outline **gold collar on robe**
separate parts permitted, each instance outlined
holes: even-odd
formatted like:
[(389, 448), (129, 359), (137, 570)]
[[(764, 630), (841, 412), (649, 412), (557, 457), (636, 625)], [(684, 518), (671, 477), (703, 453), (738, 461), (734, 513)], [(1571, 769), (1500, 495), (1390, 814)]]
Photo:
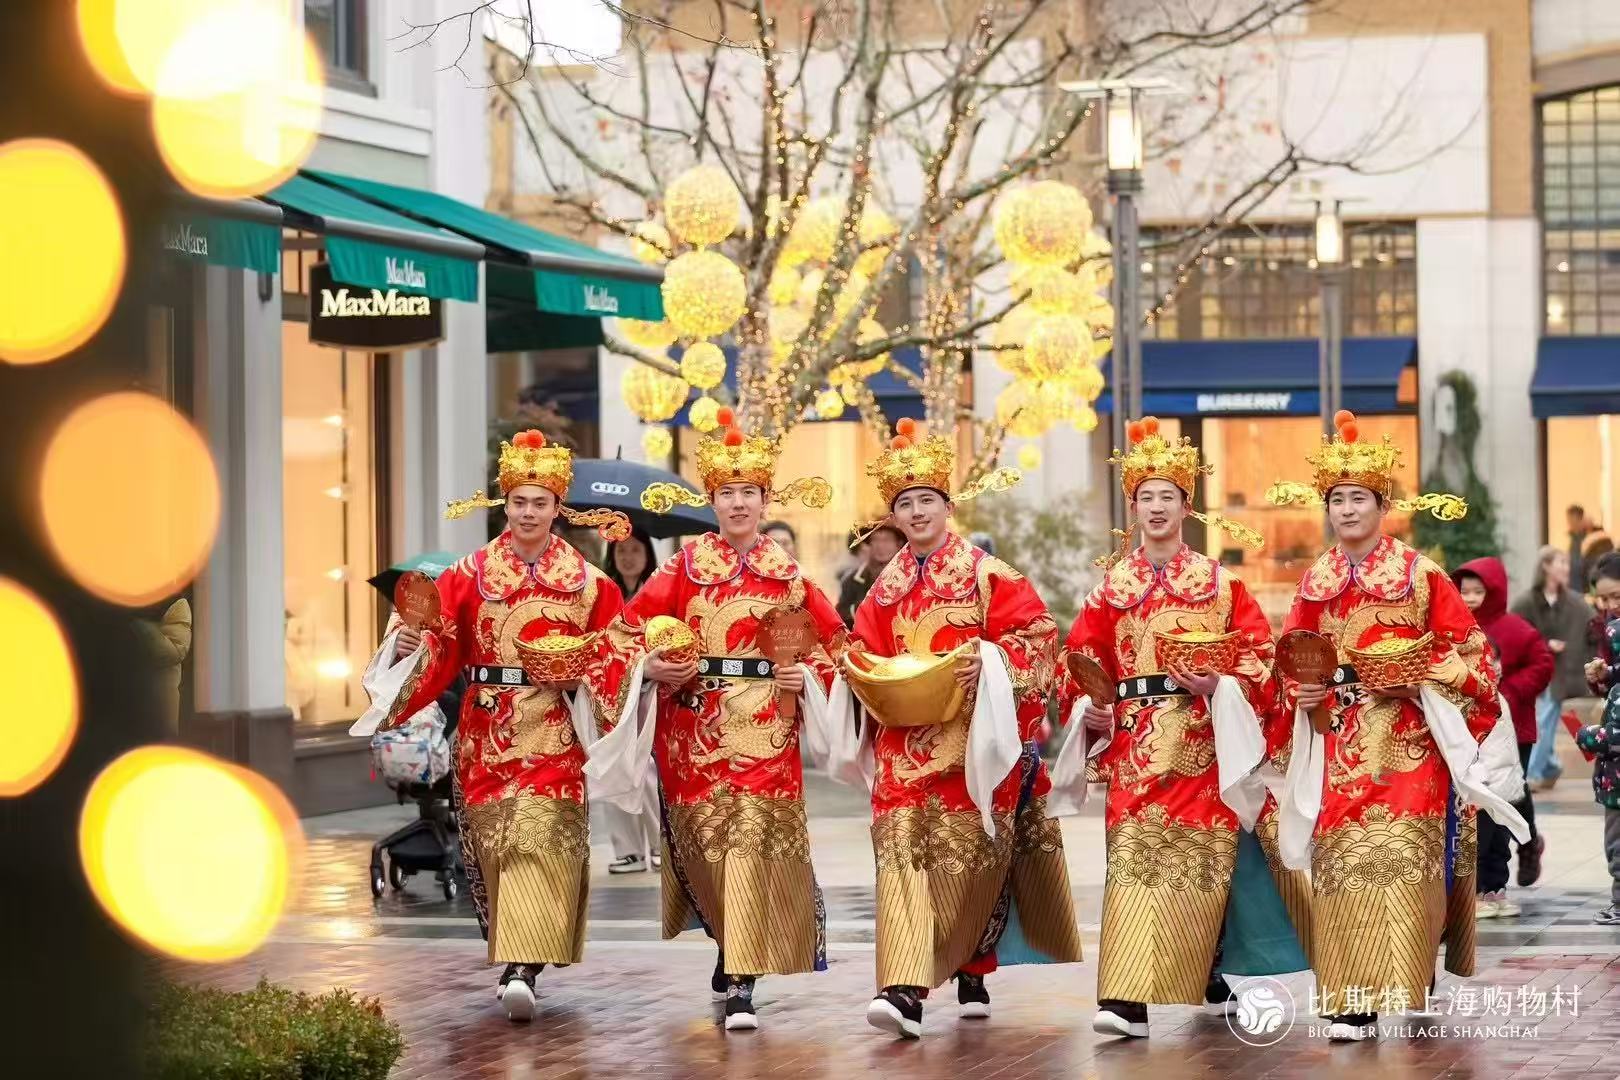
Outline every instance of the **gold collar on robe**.
[(1156, 583), (1171, 596), (1185, 603), (1199, 604), (1214, 600), (1218, 590), (1219, 564), (1213, 559), (1184, 545), (1161, 569), (1154, 566), (1142, 547), (1137, 548), (1127, 557), (1119, 560), (1107, 571), (1102, 584), (1102, 595), (1112, 607), (1123, 610), (1133, 608), (1147, 599)]
[(920, 580), (924, 588), (938, 599), (949, 601), (961, 600), (971, 595), (977, 587), (978, 564), (986, 553), (962, 539), (958, 534), (950, 531), (944, 544), (920, 564), (909, 545), (903, 547), (880, 574), (869, 595), (881, 606), (890, 606), (904, 598)]
[(1299, 588), (1301, 598), (1312, 601), (1328, 601), (1340, 596), (1353, 581), (1372, 598), (1389, 602), (1402, 600), (1412, 592), (1418, 553), (1392, 537), (1384, 534), (1369, 554), (1358, 564), (1352, 565), (1342, 548), (1336, 545), (1320, 556), (1302, 578)]
[(741, 555), (717, 533), (707, 533), (686, 545), (684, 555), (687, 575), (692, 582), (701, 586), (716, 585), (736, 579), (744, 565), (761, 577), (785, 582), (794, 580), (800, 573), (798, 565), (783, 548), (767, 535), (761, 534), (749, 551)]
[(479, 593), (488, 601), (503, 602), (531, 582), (556, 593), (573, 594), (583, 589), (588, 581), (589, 570), (583, 555), (558, 536), (552, 535), (546, 547), (532, 569), (512, 549), (510, 531), (505, 531), (483, 549), (478, 572)]

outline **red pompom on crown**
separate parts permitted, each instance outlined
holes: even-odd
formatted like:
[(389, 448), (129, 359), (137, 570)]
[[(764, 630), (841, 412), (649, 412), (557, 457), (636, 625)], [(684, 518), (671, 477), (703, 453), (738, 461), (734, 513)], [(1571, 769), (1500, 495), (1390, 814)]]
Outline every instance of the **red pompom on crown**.
[(1342, 440), (1347, 443), (1353, 443), (1359, 440), (1359, 425), (1352, 419), (1339, 426), (1338, 431)]
[(894, 427), (899, 435), (910, 439), (915, 436), (917, 429), (917, 422), (912, 418), (907, 417), (899, 420)]
[(743, 445), (744, 441), (743, 433), (735, 427), (730, 427), (726, 430), (723, 440), (724, 445), (728, 447), (737, 447)]
[(1145, 433), (1148, 436), (1158, 435), (1160, 430), (1160, 422), (1158, 418), (1153, 416), (1144, 417), (1141, 422)]
[(1342, 428), (1349, 423), (1355, 422), (1356, 418), (1355, 414), (1349, 410), (1345, 409), (1340, 409), (1334, 414), (1333, 422), (1336, 429)]
[(898, 450), (903, 450), (912, 446), (912, 440), (904, 434), (900, 434), (893, 437), (890, 442), (891, 449)]
[(1127, 426), (1127, 435), (1129, 442), (1133, 445), (1141, 443), (1147, 434), (1145, 426), (1141, 420), (1133, 421)]
[(720, 407), (716, 413), (716, 423), (723, 428), (731, 428), (735, 422), (735, 415), (733, 411), (730, 407)]

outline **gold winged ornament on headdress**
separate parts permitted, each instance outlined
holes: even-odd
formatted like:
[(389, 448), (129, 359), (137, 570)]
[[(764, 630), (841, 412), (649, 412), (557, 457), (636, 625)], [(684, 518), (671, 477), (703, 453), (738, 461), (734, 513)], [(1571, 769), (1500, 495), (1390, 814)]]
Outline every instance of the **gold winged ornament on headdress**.
[(498, 481), (503, 498), (491, 500), (480, 487), (471, 498), (452, 501), (447, 506), (445, 517), (454, 521), (475, 510), (503, 506), (507, 495), (515, 488), (528, 485), (538, 486), (550, 491), (558, 498), (561, 516), (572, 525), (595, 528), (601, 537), (610, 542), (622, 540), (630, 535), (631, 524), (627, 516), (620, 511), (604, 509), (581, 511), (562, 505), (572, 482), (572, 454), (567, 448), (548, 444), (543, 433), (535, 428), (516, 433), (510, 442), (502, 441), (498, 463)]
[(1402, 451), (1393, 445), (1387, 433), (1380, 442), (1362, 442), (1355, 414), (1342, 409), (1335, 416), (1336, 435), (1324, 436), (1321, 447), (1306, 459), (1314, 471), (1312, 482), (1277, 481), (1265, 494), (1273, 505), (1322, 506), (1334, 487), (1347, 484), (1367, 488), (1399, 510), (1410, 513), (1426, 511), (1440, 521), (1456, 521), (1466, 516), (1467, 504), (1463, 498), (1449, 493), (1424, 493), (1410, 499), (1391, 499), (1395, 470), (1400, 467)]
[[(968, 501), (984, 494), (1009, 490), (1021, 482), (1022, 474), (1017, 468), (1003, 467), (986, 473), (969, 482), (954, 493), (955, 451), (951, 441), (941, 436), (924, 434), (920, 425), (912, 418), (903, 418), (895, 424), (896, 434), (885, 449), (866, 466), (866, 473), (876, 481), (880, 496), (890, 508), (901, 493), (912, 488), (930, 488), (957, 502)], [(886, 515), (856, 528), (851, 548), (856, 547), (890, 518)]]
[[(1123, 452), (1116, 449), (1108, 462), (1120, 466), (1122, 487), (1128, 500), (1133, 498), (1140, 485), (1150, 479), (1162, 479), (1174, 484), (1191, 502), (1199, 477), (1212, 473), (1213, 466), (1201, 462), (1199, 451), (1186, 436), (1173, 441), (1161, 435), (1159, 418), (1149, 416), (1132, 422), (1126, 427), (1130, 450)], [(1255, 550), (1263, 547), (1264, 539), (1256, 529), (1217, 513), (1205, 513), (1192, 508), (1189, 515), (1207, 526), (1221, 531), (1242, 546)], [(1128, 551), (1131, 536), (1136, 526), (1134, 521), (1126, 530), (1113, 530), (1119, 544), (1113, 552), (1097, 560), (1099, 566), (1110, 566)]]
[(780, 452), (780, 439), (745, 435), (735, 424), (735, 415), (731, 408), (718, 409), (716, 434), (700, 439), (696, 450), (697, 468), (706, 495), (701, 495), (678, 483), (656, 481), (643, 491), (640, 498), (643, 508), (656, 513), (668, 513), (677, 505), (708, 506), (708, 497), (721, 487), (733, 483), (748, 483), (772, 493), (772, 500), (778, 502), (798, 501), (813, 509), (825, 507), (831, 500), (832, 486), (822, 477), (807, 477), (796, 480), (779, 489), (774, 486), (774, 472)]

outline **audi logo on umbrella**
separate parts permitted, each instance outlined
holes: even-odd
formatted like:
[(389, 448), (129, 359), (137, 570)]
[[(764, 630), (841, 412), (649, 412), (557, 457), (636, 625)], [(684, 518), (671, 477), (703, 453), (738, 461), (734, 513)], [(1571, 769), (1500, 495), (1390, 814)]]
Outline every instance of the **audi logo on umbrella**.
[(627, 485), (597, 481), (590, 484), (590, 489), (594, 494), (611, 495), (627, 495), (631, 492)]

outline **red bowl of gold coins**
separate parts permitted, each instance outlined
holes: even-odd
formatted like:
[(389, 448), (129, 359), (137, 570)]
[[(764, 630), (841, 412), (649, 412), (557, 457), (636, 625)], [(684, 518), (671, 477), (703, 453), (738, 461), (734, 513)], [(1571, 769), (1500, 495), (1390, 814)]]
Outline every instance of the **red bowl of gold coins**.
[(1427, 678), (1431, 660), (1430, 655), (1433, 636), (1432, 631), (1417, 638), (1405, 638), (1389, 635), (1361, 647), (1345, 649), (1361, 683), (1368, 688), (1375, 691), (1415, 685)]
[(577, 682), (584, 677), (593, 655), (592, 647), (597, 634), (578, 636), (556, 632), (545, 635), (526, 639), (520, 637), (515, 643), (523, 668), (531, 683), (538, 686), (552, 684)]
[(1157, 657), (1162, 671), (1182, 670), (1198, 674), (1206, 673), (1227, 674), (1235, 670), (1239, 649), (1238, 632), (1219, 633), (1199, 630), (1176, 630), (1172, 631), (1155, 631)]
[(678, 664), (694, 662), (698, 659), (698, 641), (696, 635), (684, 621), (670, 616), (659, 615), (648, 619), (645, 630), (645, 638), (649, 649), (664, 649), (664, 660)]

